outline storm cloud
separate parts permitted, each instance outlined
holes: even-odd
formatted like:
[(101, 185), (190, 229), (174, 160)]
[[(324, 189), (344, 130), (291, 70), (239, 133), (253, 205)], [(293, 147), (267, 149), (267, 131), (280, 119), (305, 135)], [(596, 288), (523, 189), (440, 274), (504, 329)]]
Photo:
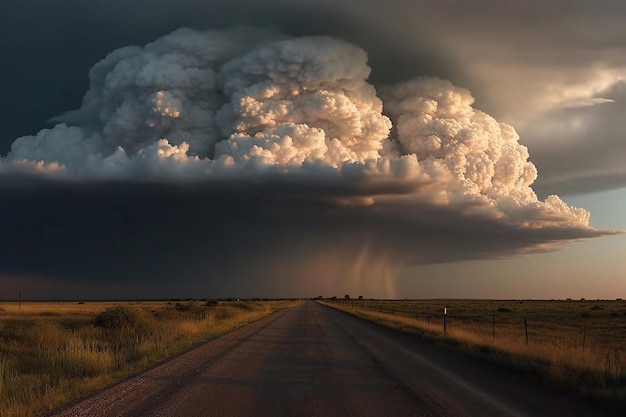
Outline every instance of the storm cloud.
[[(610, 160), (615, 151), (612, 130), (597, 122), (587, 127), (599, 158), (585, 160), (584, 150), (575, 144), (558, 158), (546, 145), (549, 141), (556, 148), (570, 144), (567, 132), (538, 132), (544, 118), (574, 106), (606, 103), (597, 95), (619, 82), (626, 72), (625, 25), (626, 8), (622, 2), (611, 0), (588, 1), (484, 0), (471, 2), (418, 0), (362, 1), (299, 0), (295, 1), (270, 0), (262, 3), (246, 0), (193, 0), (182, 3), (169, 0), (123, 2), (119, 0), (85, 2), (68, 0), (63, 7), (41, 0), (7, 0), (0, 5), (0, 53), (3, 63), (1, 71), (9, 82), (4, 84), (0, 112), (10, 123), (0, 125), (0, 154), (6, 154), (14, 138), (35, 132), (53, 115), (78, 106), (86, 88), (88, 69), (109, 51), (125, 45), (143, 45), (181, 26), (224, 29), (236, 24), (273, 26), (290, 35), (328, 35), (344, 39), (366, 49), (373, 70), (371, 80), (374, 84), (396, 82), (416, 76), (437, 76), (469, 89), (477, 99), (477, 107), (514, 126), (521, 134), (523, 144), (530, 147), (540, 172), (546, 172), (536, 183), (542, 195), (586, 192), (625, 186), (619, 163)], [(589, 167), (584, 175), (572, 168), (574, 164), (560, 164), (564, 159), (581, 160)]]
[(568, 206), (554, 194), (540, 201), (531, 187), (538, 174), (514, 128), (473, 107), (474, 99), (469, 91), (441, 78), (419, 77), (392, 83), (371, 84), (366, 50), (331, 36), (291, 36), (272, 29), (241, 27), (223, 30), (179, 29), (143, 46), (130, 46), (114, 50), (90, 69), (88, 90), (80, 108), (55, 116), (56, 126), (16, 139), (0, 165), (3, 199), (0, 218), (3, 224), (2, 273), (7, 276), (41, 277), (39, 291), (51, 291), (50, 283), (107, 283), (108, 291), (117, 294), (142, 282), (144, 296), (191, 292), (222, 295), (236, 292), (244, 296), (302, 294), (322, 290), (394, 295), (393, 275), (405, 266), (470, 259), (491, 259), (556, 249), (560, 243), (609, 234), (589, 226), (589, 212)]

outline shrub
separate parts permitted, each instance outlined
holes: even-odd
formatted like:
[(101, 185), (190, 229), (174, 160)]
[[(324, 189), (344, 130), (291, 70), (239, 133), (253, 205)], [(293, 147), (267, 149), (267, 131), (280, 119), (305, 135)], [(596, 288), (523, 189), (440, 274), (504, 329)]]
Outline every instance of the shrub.
[(217, 306), (219, 301), (215, 300), (210, 299), (212, 300), (207, 300), (205, 305), (208, 307)]
[(497, 309), (497, 312), (504, 313), (513, 311), (509, 308), (501, 307)]
[(188, 301), (184, 303), (178, 302), (175, 305), (175, 309), (179, 311), (188, 311), (192, 310), (195, 306), (195, 302), (191, 300)]
[(94, 325), (104, 329), (123, 329), (136, 327), (137, 322), (137, 313), (125, 306), (113, 306), (115, 307), (108, 308), (97, 316)]

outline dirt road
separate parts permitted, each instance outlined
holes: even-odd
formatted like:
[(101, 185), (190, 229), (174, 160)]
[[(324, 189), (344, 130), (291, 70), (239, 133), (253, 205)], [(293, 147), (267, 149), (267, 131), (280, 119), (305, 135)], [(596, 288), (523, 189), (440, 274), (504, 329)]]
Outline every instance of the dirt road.
[(306, 301), (292, 309), (267, 318), (212, 341), (188, 353), (66, 409), (54, 416), (220, 416), (474, 416), (487, 417), (510, 416), (610, 416), (576, 397), (551, 392), (534, 385), (521, 375), (378, 327), (311, 301)]

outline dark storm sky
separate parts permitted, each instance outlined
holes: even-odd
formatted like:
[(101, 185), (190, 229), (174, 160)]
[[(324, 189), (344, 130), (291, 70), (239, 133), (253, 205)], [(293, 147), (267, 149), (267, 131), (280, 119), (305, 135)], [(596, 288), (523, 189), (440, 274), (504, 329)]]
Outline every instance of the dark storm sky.
[[(620, 1), (475, 1), (320, 1), (186, 0), (87, 1), (5, 0), (0, 5), (0, 155), (6, 155), (16, 137), (38, 133), (51, 117), (80, 106), (91, 66), (116, 48), (128, 45), (143, 45), (181, 26), (221, 29), (240, 24), (274, 26), (291, 35), (326, 34), (341, 37), (368, 50), (374, 85), (423, 75), (437, 76), (471, 89), (479, 107), (516, 125), (540, 170), (539, 194), (621, 188), (626, 184), (623, 168), (626, 146), (622, 136), (626, 95), (617, 77), (626, 70), (626, 4)], [(328, 196), (323, 193), (296, 198), (281, 196), (269, 201), (255, 193), (218, 189), (208, 194), (189, 187), (158, 185), (135, 187), (124, 184), (52, 184), (6, 177), (2, 179), (0, 281), (0, 299), (12, 297), (18, 287), (30, 286), (34, 298), (133, 298), (149, 296), (231, 296), (285, 296), (319, 292), (313, 284), (289, 285), (307, 272), (290, 265), (277, 266), (282, 253), (303, 258), (334, 232), (345, 251), (329, 255), (338, 264), (342, 253), (357, 259), (360, 255), (347, 249), (354, 240), (375, 239), (372, 251), (395, 245), (395, 255), (410, 246), (411, 232), (433, 237), (432, 246), (420, 249), (436, 261), (438, 251), (450, 251), (442, 260), (498, 257), (506, 252), (510, 235), (531, 245), (552, 241), (552, 237), (535, 237), (493, 224), (467, 226), (468, 238), (461, 230), (446, 230), (440, 243), (428, 224), (438, 222), (432, 212), (411, 225), (398, 224), (388, 229), (390, 216), (372, 220), (371, 213), (356, 208), (347, 218), (325, 210)], [(258, 272), (258, 265), (267, 266), (262, 290), (245, 286), (249, 276)], [(584, 129), (569, 130), (569, 120), (581, 112), (587, 121)], [(572, 102), (607, 98), (613, 102), (580, 106)], [(493, 239), (481, 239), (474, 252), (466, 249), (480, 233)], [(553, 231), (555, 240), (569, 238), (567, 231)], [(374, 222), (374, 232), (363, 237), (359, 233)], [(296, 207), (285, 217), (284, 204)], [(321, 284), (323, 288), (336, 289), (330, 281)], [(448, 247), (451, 236), (460, 245)], [(596, 61), (606, 65), (598, 71)]]

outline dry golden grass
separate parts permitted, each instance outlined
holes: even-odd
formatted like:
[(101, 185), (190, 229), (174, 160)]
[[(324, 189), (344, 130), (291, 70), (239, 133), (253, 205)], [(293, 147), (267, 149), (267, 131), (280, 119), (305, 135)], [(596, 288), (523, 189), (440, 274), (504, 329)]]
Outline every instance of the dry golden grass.
[[(0, 303), (0, 417), (26, 417), (50, 410), (185, 350), (203, 341), (242, 326), (279, 310), (293, 306), (293, 301), (264, 301), (220, 302), (212, 307), (201, 301), (176, 303), (159, 302), (22, 303), (21, 307), (16, 303)], [(121, 305), (133, 315), (131, 325), (109, 328), (95, 325), (98, 314)]]
[[(601, 398), (619, 407), (626, 407), (626, 301), (504, 301), (454, 300), (410, 301), (350, 300), (327, 300), (323, 303), (390, 328), (420, 335), (436, 342), (454, 346), (466, 351), (530, 373), (550, 384), (578, 390), (593, 397)], [(447, 332), (443, 334), (443, 307), (447, 309), (446, 322)], [(524, 323), (525, 319), (528, 325), (528, 344)]]

